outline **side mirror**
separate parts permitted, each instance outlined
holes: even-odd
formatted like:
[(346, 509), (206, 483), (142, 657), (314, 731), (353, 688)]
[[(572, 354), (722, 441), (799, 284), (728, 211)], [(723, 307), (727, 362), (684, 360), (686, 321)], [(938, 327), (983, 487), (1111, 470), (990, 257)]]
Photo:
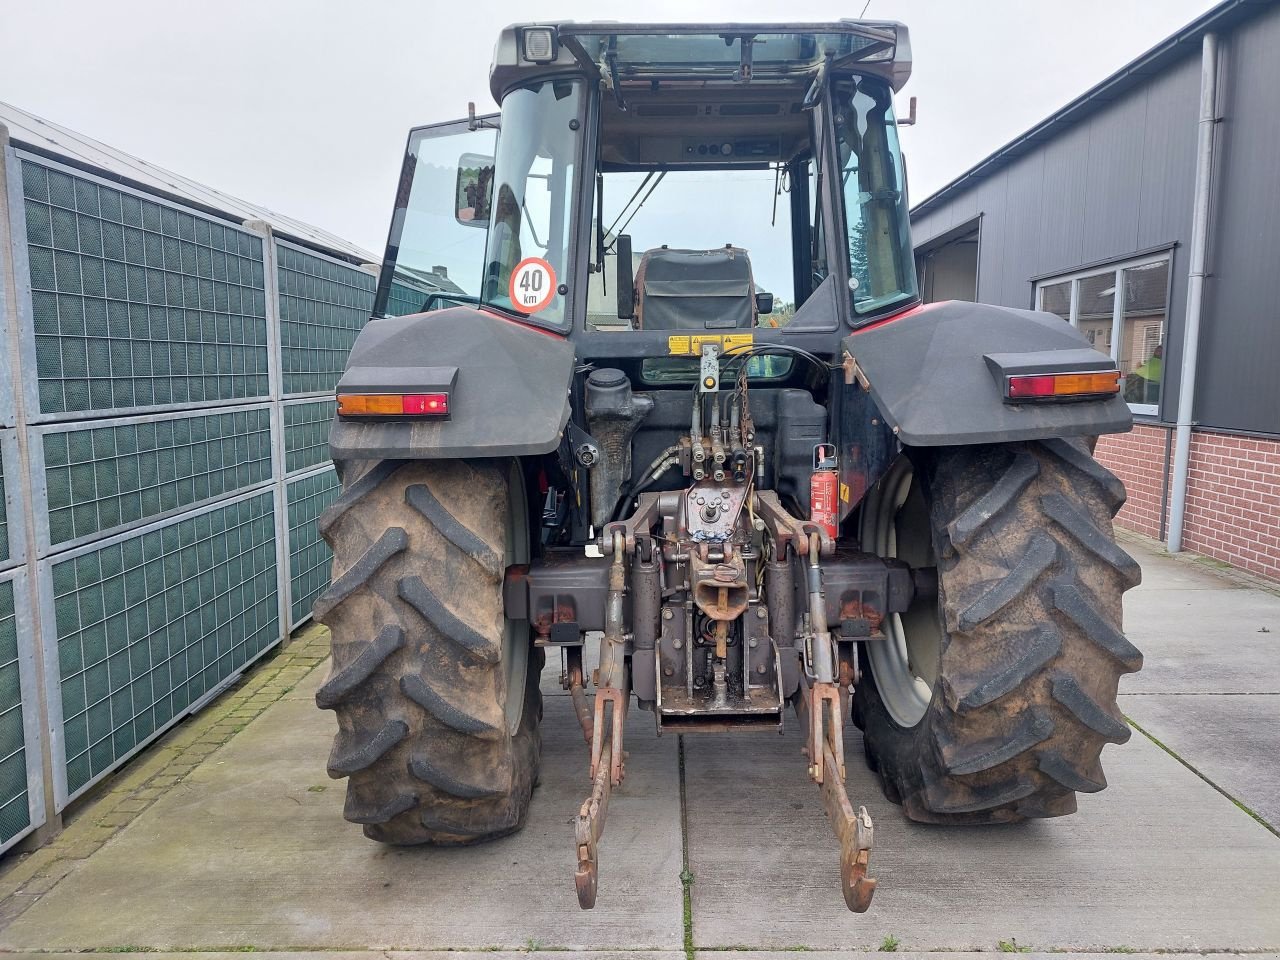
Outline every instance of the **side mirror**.
[(772, 313), (774, 308), (774, 294), (767, 292), (757, 292), (755, 295), (755, 301), (757, 313), (761, 315), (766, 315)]
[(487, 229), (490, 221), (494, 162), (494, 157), (472, 154), (463, 154), (458, 161), (455, 196), (455, 220), (462, 225)]
[(615, 244), (617, 307), (617, 315), (619, 319), (631, 320), (634, 316), (634, 285), (632, 244), (630, 235), (622, 234), (617, 236)]

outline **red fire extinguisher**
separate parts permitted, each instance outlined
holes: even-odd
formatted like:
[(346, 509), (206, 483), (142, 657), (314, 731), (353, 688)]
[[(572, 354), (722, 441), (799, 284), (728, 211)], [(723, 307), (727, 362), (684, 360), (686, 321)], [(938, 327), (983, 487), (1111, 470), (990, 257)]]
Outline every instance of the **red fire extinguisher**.
[(833, 540), (837, 537), (839, 505), (838, 500), (838, 476), (836, 447), (831, 444), (819, 444), (814, 446), (813, 457), (813, 472), (811, 476), (810, 499), (810, 521), (821, 526)]

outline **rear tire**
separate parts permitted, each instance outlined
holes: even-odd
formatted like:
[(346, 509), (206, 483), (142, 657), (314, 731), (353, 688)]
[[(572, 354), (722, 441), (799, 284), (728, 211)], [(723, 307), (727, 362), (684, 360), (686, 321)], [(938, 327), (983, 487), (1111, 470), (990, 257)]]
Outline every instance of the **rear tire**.
[(1076, 810), (1076, 792), (1097, 792), (1107, 785), (1098, 759), (1105, 744), (1125, 742), (1131, 734), (1115, 701), (1119, 676), (1140, 669), (1142, 657), (1121, 632), (1121, 593), (1140, 582), (1140, 567), (1113, 541), (1112, 518), (1124, 501), (1123, 484), (1094, 460), (1083, 441), (1052, 440), (924, 452), (915, 468), (904, 456), (868, 496), (863, 519), (863, 547), (922, 566), (937, 562), (939, 595), (885, 621), (885, 637), (861, 645), (865, 679), (855, 695), (855, 722), (863, 728), (869, 764), (880, 776), (887, 796), (913, 820), (940, 823), (991, 823), (1068, 814)]
[(320, 519), (321, 531), (334, 553), (332, 584), (316, 603), (314, 615), (332, 631), (332, 671), (316, 695), (317, 705), (336, 712), (339, 727), (328, 763), (329, 776), (348, 779), (344, 814), (374, 840), (395, 844), (465, 844), (501, 837), (523, 827), (539, 764), (541, 701), (538, 682), (544, 656), (531, 648), (527, 622), (505, 619), (501, 591), (506, 567), (529, 560), (528, 508), (518, 462), (477, 460), (420, 462), (380, 461), (341, 464), (344, 492)]

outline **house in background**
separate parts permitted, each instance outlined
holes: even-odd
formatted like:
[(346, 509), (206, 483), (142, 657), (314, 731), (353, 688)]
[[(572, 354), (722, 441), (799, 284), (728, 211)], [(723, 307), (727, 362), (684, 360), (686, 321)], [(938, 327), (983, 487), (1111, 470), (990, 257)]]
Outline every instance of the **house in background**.
[[(1272, 0), (1226, 0), (913, 207), (912, 223), (921, 288), (926, 300), (965, 299), (1049, 311), (1078, 327), (1094, 347), (1117, 360), (1136, 425), (1132, 433), (1102, 438), (1097, 455), (1126, 482), (1130, 499), (1117, 518), (1121, 525), (1280, 581), (1280, 109), (1280, 5)], [(1198, 237), (1203, 237), (1203, 271), (1195, 270)], [(1192, 228), (1198, 199), (1205, 230)], [(1178, 421), (1187, 440), (1179, 458)]]

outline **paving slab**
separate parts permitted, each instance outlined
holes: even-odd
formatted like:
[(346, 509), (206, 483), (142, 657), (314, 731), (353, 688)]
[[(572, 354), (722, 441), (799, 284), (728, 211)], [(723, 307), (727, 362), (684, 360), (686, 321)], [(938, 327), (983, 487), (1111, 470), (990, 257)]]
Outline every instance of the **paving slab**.
[[(530, 952), (536, 952), (539, 960), (583, 960), (584, 956), (596, 960), (686, 960), (684, 951), (539, 951), (484, 951), (485, 960), (529, 960)], [(255, 955), (256, 960), (370, 960), (371, 953), (366, 951), (314, 951), (310, 952), (262, 952)], [(179, 953), (125, 953), (112, 954), (119, 960), (197, 960), (243, 960), (243, 953), (225, 952)], [(990, 954), (971, 952), (941, 952), (923, 953), (899, 952), (893, 960), (990, 960)], [(459, 960), (459, 951), (379, 951), (378, 957), (388, 960)], [(804, 951), (805, 960), (852, 960), (856, 958), (883, 958), (883, 952), (831, 951)], [(732, 960), (796, 960), (795, 951), (731, 951)], [(1036, 953), (1020, 954), (1028, 960), (1075, 960), (1079, 958), (1100, 959), (1097, 954), (1060, 952), (1051, 954)], [(696, 960), (727, 960), (724, 950), (701, 950), (694, 953)], [(49, 960), (83, 960), (83, 954), (67, 953), (41, 954)], [(1204, 960), (1223, 960), (1238, 958), (1239, 954), (1199, 953), (1195, 956)], [(1170, 954), (1129, 954), (1131, 960), (1168, 960)], [(1278, 960), (1280, 953), (1249, 954), (1252, 960)]]
[[(350, 951), (263, 951), (254, 953), (255, 960), (459, 960), (467, 955), (467, 951)], [(483, 960), (529, 960), (531, 953), (537, 953), (538, 960), (584, 960), (587, 956), (593, 960), (687, 960), (684, 951), (577, 951), (545, 950), (535, 945), (516, 951), (483, 951)], [(113, 960), (244, 960), (244, 952), (202, 951), (195, 954), (188, 952), (169, 953), (159, 952), (112, 952)], [(84, 960), (84, 955), (76, 953), (42, 953), (40, 957), (52, 960)]]
[(335, 721), (306, 698), (283, 700), (244, 730), (0, 933), (1, 950), (236, 949), (552, 949), (599, 950), (634, 948), (680, 950), (683, 943), (680, 816), (676, 743), (637, 731), (631, 739), (628, 783), (614, 794), (599, 907), (587, 914), (576, 903), (571, 819), (586, 794), (585, 747), (567, 696), (546, 698), (543, 775), (526, 829), (513, 837), (468, 849), (392, 848), (371, 842), (342, 818), (343, 786), (323, 774)]
[[(695, 960), (728, 960), (726, 953), (734, 960), (796, 960), (797, 951), (713, 950), (700, 950), (695, 952)], [(895, 960), (991, 960), (991, 952), (965, 952), (949, 951), (911, 952), (893, 951)], [(873, 958), (885, 960), (884, 951), (806, 951), (800, 951), (805, 960), (853, 960), (857, 958)], [(1017, 957), (1029, 960), (1079, 960), (1083, 958), (1102, 960), (1100, 954), (1061, 951), (1050, 953), (1017, 953)], [(1164, 953), (1142, 953), (1120, 950), (1132, 960), (1166, 960), (1178, 954)], [(1238, 960), (1241, 954), (1202, 952), (1196, 952), (1196, 960)], [(1249, 953), (1250, 960), (1278, 960), (1280, 954), (1272, 953)]]
[(1127, 716), (1168, 747), (1202, 775), (1280, 830), (1280, 695), (1229, 695), (1121, 696), (1119, 705)]
[(1203, 565), (1163, 554), (1143, 542), (1127, 539), (1122, 543), (1141, 563), (1144, 581), (1124, 596), (1125, 633), (1145, 654), (1143, 670), (1121, 678), (1122, 693), (1280, 693), (1280, 595), (1266, 589), (1254, 588)]
[[(894, 951), (894, 960), (991, 960), (991, 952), (908, 952)], [(852, 960), (856, 958), (875, 958), (885, 960), (883, 951), (801, 951), (805, 960)], [(731, 952), (732, 960), (796, 960), (796, 951), (759, 951), (747, 950)], [(1052, 953), (1017, 953), (1019, 957), (1028, 960), (1077, 960), (1081, 958), (1101, 960), (1099, 954), (1060, 951)], [(1167, 960), (1176, 953), (1140, 953), (1124, 951), (1131, 960)], [(701, 950), (695, 952), (696, 960), (727, 960), (725, 950)], [(1197, 960), (1225, 960), (1229, 958), (1238, 958), (1240, 954), (1222, 953), (1196, 953)], [(1275, 953), (1255, 953), (1249, 955), (1252, 960), (1276, 960), (1280, 955)]]
[(283, 695), (282, 700), (295, 700), (306, 701), (314, 705), (314, 698), (317, 691), (328, 676), (329, 666), (327, 661), (313, 669), (287, 693)]
[(876, 950), (887, 934), (900, 938), (902, 950), (996, 950), (1000, 939), (1042, 950), (1280, 950), (1280, 840), (1146, 738), (1136, 734), (1128, 744), (1103, 753), (1110, 789), (1081, 799), (1075, 816), (996, 827), (942, 828), (911, 823), (883, 795), (862, 761), (857, 730), (847, 732), (849, 794), (872, 811), (877, 833), (871, 873), (881, 882), (870, 911), (860, 916), (847, 912), (839, 892), (837, 849), (823, 815), (819, 793), (804, 775), (799, 724), (792, 723), (784, 737), (685, 737), (685, 768), (694, 937), (698, 947), (810, 948), (814, 950)]

